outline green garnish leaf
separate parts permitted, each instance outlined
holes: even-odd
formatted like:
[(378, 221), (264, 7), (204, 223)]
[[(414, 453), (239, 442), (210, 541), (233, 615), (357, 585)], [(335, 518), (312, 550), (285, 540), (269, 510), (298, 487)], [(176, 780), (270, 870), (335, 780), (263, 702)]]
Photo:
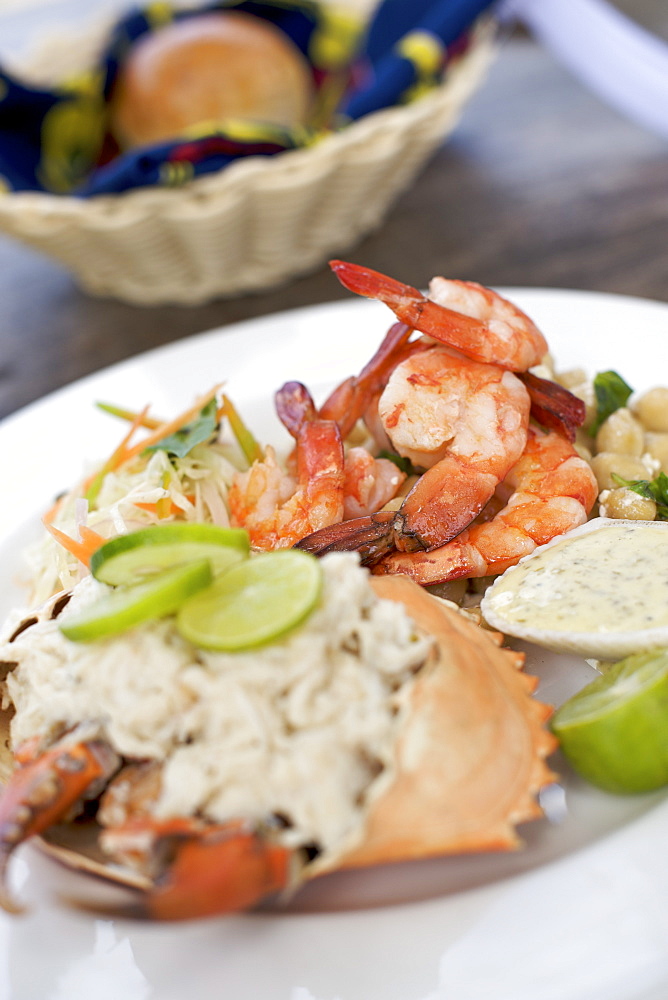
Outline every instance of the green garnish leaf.
[(668, 475), (661, 471), (654, 480), (626, 480), (616, 473), (612, 473), (612, 479), (620, 486), (628, 488), (644, 498), (655, 501), (657, 508), (657, 520), (668, 520)]
[(618, 409), (625, 406), (633, 390), (623, 379), (619, 374), (611, 370), (599, 373), (595, 377), (593, 383), (596, 397), (597, 411), (595, 419), (590, 429), (590, 434), (594, 435), (609, 416)]
[(216, 401), (214, 397), (205, 405), (196, 419), (185, 425), (177, 431), (145, 449), (147, 452), (164, 451), (177, 458), (184, 458), (196, 445), (211, 439), (217, 431), (218, 425)]
[(398, 454), (387, 450), (381, 450), (378, 454), (377, 458), (383, 458), (389, 460), (408, 476), (414, 475), (418, 474), (416, 469), (412, 462), (409, 459)]

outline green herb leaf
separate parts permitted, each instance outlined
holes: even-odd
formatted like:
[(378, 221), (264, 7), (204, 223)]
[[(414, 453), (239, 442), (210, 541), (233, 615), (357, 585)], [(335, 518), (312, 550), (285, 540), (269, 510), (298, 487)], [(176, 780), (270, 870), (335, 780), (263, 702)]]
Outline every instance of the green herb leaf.
[(185, 425), (173, 434), (166, 437), (155, 444), (145, 449), (147, 452), (164, 451), (177, 458), (183, 458), (198, 444), (211, 439), (218, 429), (216, 398), (208, 402), (196, 419)]
[(668, 520), (668, 475), (662, 472), (653, 480), (626, 480), (616, 473), (612, 473), (612, 478), (618, 485), (630, 489), (646, 499), (654, 500), (657, 506), (657, 520)]
[(377, 457), (386, 459), (392, 462), (402, 471), (408, 476), (415, 475), (418, 473), (413, 463), (409, 459), (398, 454), (387, 450), (380, 450)]
[(593, 383), (596, 397), (597, 413), (593, 424), (590, 429), (590, 433), (594, 435), (607, 418), (614, 412), (625, 405), (633, 390), (616, 371), (606, 371), (596, 374)]

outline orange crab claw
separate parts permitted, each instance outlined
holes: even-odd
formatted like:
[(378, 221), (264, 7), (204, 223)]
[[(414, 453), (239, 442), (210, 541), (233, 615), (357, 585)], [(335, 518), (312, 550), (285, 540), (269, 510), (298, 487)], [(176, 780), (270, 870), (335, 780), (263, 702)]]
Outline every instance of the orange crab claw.
[(105, 783), (119, 765), (119, 757), (100, 739), (77, 741), (74, 733), (70, 733), (39, 756), (34, 756), (36, 748), (35, 742), (20, 748), (16, 755), (21, 765), (13, 773), (0, 798), (0, 904), (7, 912), (21, 912), (21, 908), (11, 897), (6, 889), (5, 880), (8, 863), (12, 853), (22, 842), (44, 831), (63, 818), (72, 807), (89, 794), (94, 797), (101, 783)]
[(277, 844), (249, 823), (238, 821), (215, 825), (179, 818), (162, 821), (146, 818), (131, 821), (120, 827), (106, 830), (101, 837), (102, 847), (116, 859), (148, 870), (153, 879), (153, 887), (138, 904), (127, 909), (128, 915), (139, 915), (162, 920), (177, 920), (223, 914), (248, 909), (269, 895), (285, 887), (290, 879), (295, 853)]

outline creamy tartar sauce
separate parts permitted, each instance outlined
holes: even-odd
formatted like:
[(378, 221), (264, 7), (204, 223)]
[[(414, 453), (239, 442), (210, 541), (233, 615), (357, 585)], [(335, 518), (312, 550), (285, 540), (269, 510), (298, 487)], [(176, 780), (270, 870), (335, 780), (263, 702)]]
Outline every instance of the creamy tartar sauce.
[(489, 590), (483, 603), (495, 616), (513, 624), (526, 624), (536, 629), (577, 632), (625, 632), (668, 626), (668, 524), (652, 522), (609, 521), (598, 529), (571, 536), (551, 545), (507, 572)]

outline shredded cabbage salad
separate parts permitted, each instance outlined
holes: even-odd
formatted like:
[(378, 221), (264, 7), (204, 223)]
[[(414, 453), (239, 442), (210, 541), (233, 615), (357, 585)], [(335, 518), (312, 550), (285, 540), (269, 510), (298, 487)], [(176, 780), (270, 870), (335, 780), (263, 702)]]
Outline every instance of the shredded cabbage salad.
[[(249, 461), (235, 433), (226, 435), (229, 399), (219, 405), (213, 389), (178, 420), (160, 421), (143, 414), (131, 414), (106, 405), (102, 409), (132, 421), (130, 431), (110, 458), (92, 471), (88, 477), (59, 497), (43, 519), (46, 529), (42, 538), (27, 550), (26, 556), (31, 603), (39, 604), (59, 590), (72, 588), (87, 572), (86, 559), (103, 541), (150, 525), (172, 521), (209, 522), (225, 527), (230, 525), (226, 494), (235, 474), (247, 468)], [(141, 436), (141, 427), (150, 431)]]

